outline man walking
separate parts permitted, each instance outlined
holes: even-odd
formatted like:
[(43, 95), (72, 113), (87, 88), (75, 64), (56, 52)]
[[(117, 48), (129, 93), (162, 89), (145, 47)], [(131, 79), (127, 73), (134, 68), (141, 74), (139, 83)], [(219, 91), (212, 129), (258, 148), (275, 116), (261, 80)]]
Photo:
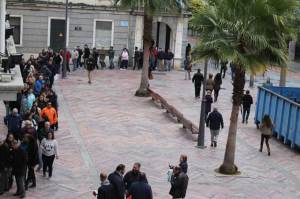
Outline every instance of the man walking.
[(214, 108), (212, 112), (208, 115), (208, 117), (206, 121), (206, 126), (210, 128), (211, 136), (211, 147), (217, 147), (217, 140), (220, 130), (220, 128), (224, 128), (223, 118), (221, 114), (221, 113), (218, 112), (217, 108)]
[(222, 60), (220, 64), (221, 64), (221, 69), (220, 74), (222, 75), (222, 79), (223, 77), (224, 79), (226, 74), (228, 61), (226, 60)]
[(151, 186), (148, 184), (147, 179), (145, 173), (141, 173), (138, 181), (133, 183), (132, 184), (129, 189), (128, 192), (128, 193), (132, 198), (133, 199), (153, 199), (153, 196)]
[(112, 184), (113, 188), (113, 193), (111, 199), (124, 199), (125, 193), (125, 186), (123, 180), (123, 176), (125, 172), (125, 165), (121, 164), (119, 165), (118, 165), (115, 171), (108, 176), (108, 179), (111, 184)]
[(192, 79), (193, 84), (194, 82), (195, 90), (195, 98), (200, 98), (200, 94), (202, 82), (204, 81), (203, 73), (202, 75), (200, 68), (199, 70), (198, 68), (197, 73), (195, 73)]
[(183, 172), (181, 171), (180, 167), (176, 166), (173, 170), (173, 174), (171, 178), (171, 188), (169, 193), (173, 198), (174, 199), (181, 199), (185, 198), (187, 188), (189, 179), (187, 175)]
[(251, 105), (253, 104), (253, 99), (251, 95), (250, 96), (250, 92), (251, 91), (247, 90), (245, 95), (244, 95), (242, 99), (243, 111), (242, 113), (243, 115), (242, 123), (245, 123), (245, 121), (247, 125), (248, 122), (248, 117), (249, 119)]

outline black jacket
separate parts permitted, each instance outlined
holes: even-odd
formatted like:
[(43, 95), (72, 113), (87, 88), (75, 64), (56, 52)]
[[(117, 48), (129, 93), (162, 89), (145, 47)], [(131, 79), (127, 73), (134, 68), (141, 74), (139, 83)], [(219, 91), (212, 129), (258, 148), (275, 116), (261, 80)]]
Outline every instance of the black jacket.
[(208, 127), (213, 130), (219, 130), (221, 126), (223, 129), (224, 127), (223, 118), (221, 114), (217, 111), (214, 111), (210, 113), (206, 121), (206, 123), (207, 127)]
[(28, 160), (27, 164), (29, 164), (27, 165), (33, 167), (38, 164), (38, 147), (37, 142), (35, 138), (31, 136), (29, 136), (29, 142), (27, 148)]
[(171, 179), (171, 188), (169, 194), (175, 198), (183, 198), (185, 197), (188, 184), (189, 179), (187, 175), (185, 173), (181, 172), (181, 173), (177, 175), (173, 175)]
[(206, 99), (205, 106), (205, 112), (207, 113), (211, 112), (211, 104), (213, 103), (213, 99), (212, 99), (211, 95), (206, 95), (205, 98)]
[[(140, 174), (141, 174), (140, 172), (136, 173), (132, 172), (134, 171), (129, 171), (129, 173), (128, 171), (124, 177), (124, 182), (126, 191), (127, 189), (128, 191), (132, 183), (137, 182), (138, 182), (140, 178)], [(147, 179), (146, 182), (147, 184)]]
[(13, 174), (16, 176), (25, 176), (27, 163), (28, 159), (28, 158), (27, 154), (25, 150), (21, 148), (21, 146), (14, 150), (13, 153), (13, 158), (12, 162)]
[(109, 183), (110, 182), (113, 186), (113, 195), (111, 199), (124, 199), (125, 193), (125, 188), (123, 180), (123, 177), (116, 171), (112, 173), (108, 176)]
[(196, 86), (200, 86), (201, 87), (203, 80), (204, 82), (204, 78), (202, 74), (203, 73), (197, 73), (199, 72), (195, 73), (192, 79), (192, 81), (195, 85)]
[(98, 189), (98, 192), (97, 199), (112, 199), (113, 197), (113, 185), (111, 184), (103, 184), (105, 185), (101, 185)]
[(222, 77), (220, 73), (218, 73), (215, 75), (214, 82), (214, 90), (220, 90), (222, 82)]
[(151, 186), (146, 183), (148, 182), (143, 182), (140, 181), (132, 183), (132, 184), (128, 192), (130, 193), (128, 194), (132, 196), (132, 199), (151, 199), (153, 198)]
[(181, 169), (181, 171), (185, 173), (186, 174), (187, 174), (188, 166), (188, 165), (187, 161), (183, 161), (185, 162), (180, 162), (179, 166)]
[(251, 95), (249, 95), (245, 94), (242, 99), (243, 108), (250, 108), (253, 103), (253, 99)]
[(158, 54), (158, 59), (162, 60), (165, 59), (165, 52), (163, 51), (159, 51)]
[(172, 60), (174, 58), (174, 54), (171, 52), (166, 52), (165, 54), (165, 58), (164, 59), (168, 60)]
[(88, 48), (84, 48), (84, 57), (85, 59), (89, 58), (90, 54), (90, 49)]
[(8, 168), (9, 166), (10, 153), (8, 145), (5, 143), (3, 143), (0, 147), (0, 172), (3, 172), (5, 168)]

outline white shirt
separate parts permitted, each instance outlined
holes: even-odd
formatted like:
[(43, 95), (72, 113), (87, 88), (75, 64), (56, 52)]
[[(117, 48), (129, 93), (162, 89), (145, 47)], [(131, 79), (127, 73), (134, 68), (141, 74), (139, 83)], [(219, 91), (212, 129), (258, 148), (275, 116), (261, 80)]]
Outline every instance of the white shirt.
[(41, 143), (42, 154), (46, 156), (51, 156), (55, 155), (58, 156), (58, 145), (56, 140), (55, 139), (51, 140), (44, 138)]

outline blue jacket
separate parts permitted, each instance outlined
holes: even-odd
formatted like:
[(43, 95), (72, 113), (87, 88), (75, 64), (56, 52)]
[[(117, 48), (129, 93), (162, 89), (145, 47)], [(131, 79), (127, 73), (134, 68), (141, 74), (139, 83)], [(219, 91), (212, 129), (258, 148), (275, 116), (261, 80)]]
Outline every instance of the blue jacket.
[(44, 82), (43, 80), (38, 80), (35, 82), (34, 89), (34, 93), (35, 95), (39, 95), (42, 89)]
[(21, 127), (22, 119), (20, 115), (12, 116), (14, 115), (10, 114), (8, 115), (4, 118), (4, 122), (5, 124), (8, 128), (8, 132), (10, 132), (14, 134), (15, 136), (15, 134), (19, 134), (21, 129)]

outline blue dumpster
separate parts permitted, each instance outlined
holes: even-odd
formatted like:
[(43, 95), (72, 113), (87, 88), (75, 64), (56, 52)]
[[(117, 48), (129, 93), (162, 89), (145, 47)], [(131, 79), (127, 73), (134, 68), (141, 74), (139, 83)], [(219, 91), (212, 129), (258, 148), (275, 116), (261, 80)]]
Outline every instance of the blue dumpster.
[(296, 146), (300, 147), (300, 88), (288, 87), (273, 87), (275, 86), (268, 87), (264, 87), (258, 86), (258, 92), (256, 106), (255, 121), (257, 124), (262, 122), (262, 119), (265, 114), (267, 114), (271, 117), (274, 124), (273, 134), (279, 139), (282, 138), (285, 144), (290, 143), (292, 148)]

